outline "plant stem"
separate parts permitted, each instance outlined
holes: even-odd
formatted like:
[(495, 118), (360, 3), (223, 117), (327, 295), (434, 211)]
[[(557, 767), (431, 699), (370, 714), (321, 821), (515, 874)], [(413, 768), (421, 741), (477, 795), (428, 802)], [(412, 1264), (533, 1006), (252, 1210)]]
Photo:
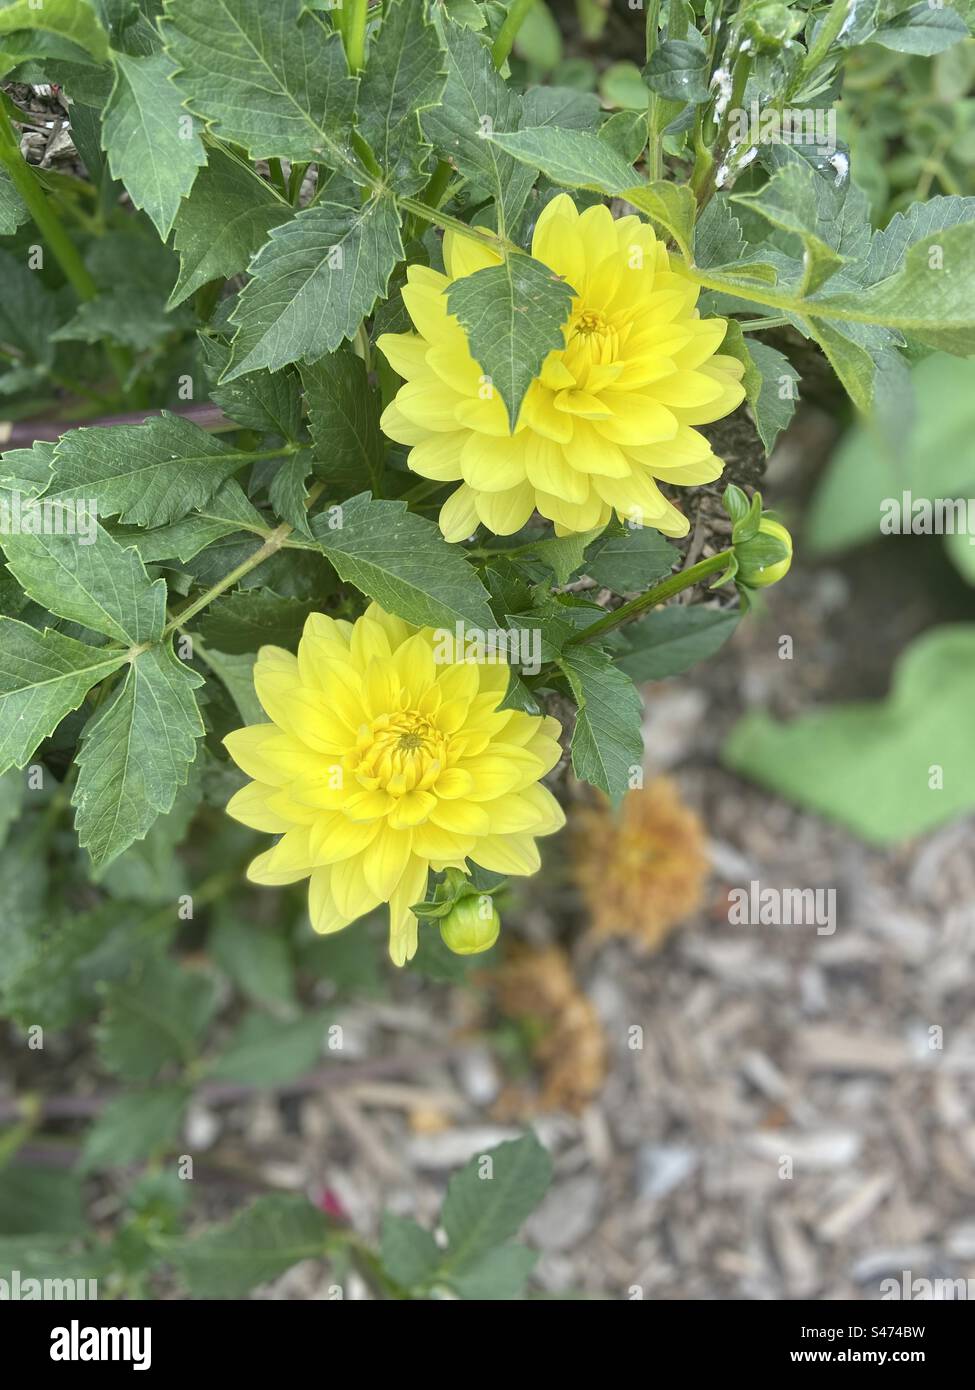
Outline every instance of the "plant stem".
[(519, 31), (535, 0), (513, 0), (492, 47), (492, 58), (496, 69), (500, 71), (510, 54)]
[(288, 188), (284, 175), (282, 163), (280, 157), (270, 157), (268, 160), (268, 167), (270, 180), (276, 189), (285, 197), (287, 197)]
[(614, 630), (677, 594), (726, 567), (734, 552), (729, 548), (671, 576), (568, 639), (565, 646), (588, 642), (594, 638)]
[(753, 332), (766, 329), (776, 328), (788, 325), (789, 319), (781, 315), (771, 316), (744, 321), (738, 321), (743, 333)]
[(521, 252), (521, 249), (505, 237), (486, 228), (472, 226), (453, 216), (428, 206), (417, 198), (401, 196), (397, 199), (399, 206), (415, 214), (421, 219), (445, 229), (451, 229), (485, 243), (495, 250)]
[[(648, 100), (648, 170), (651, 182), (658, 180), (662, 177), (662, 138), (658, 130), (660, 98), (657, 93), (651, 91)], [(646, 16), (645, 60), (648, 66), (656, 50), (659, 34), (659, 22), (660, 0), (649, 0)]]
[(833, 0), (831, 10), (820, 26), (818, 34), (801, 67), (800, 72), (802, 78), (809, 76), (824, 59), (845, 25), (855, 0)]
[[(19, 141), (6, 109), (0, 104), (0, 162), (8, 174), (15, 189), (27, 208), (34, 223), (80, 301), (90, 301), (98, 296), (98, 287), (65, 229), (53, 205), (48, 199), (31, 167), (21, 156)], [(118, 347), (106, 345), (106, 352), (120, 384), (124, 382), (130, 367), (128, 354)]]
[(368, 7), (368, 0), (344, 0), (340, 24), (350, 70), (353, 74), (364, 66), (365, 54), (365, 35)]

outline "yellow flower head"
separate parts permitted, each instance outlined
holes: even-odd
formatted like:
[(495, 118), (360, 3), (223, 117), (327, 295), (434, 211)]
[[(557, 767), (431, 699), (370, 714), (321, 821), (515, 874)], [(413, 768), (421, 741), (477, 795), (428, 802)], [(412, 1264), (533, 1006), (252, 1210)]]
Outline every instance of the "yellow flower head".
[(296, 656), (278, 647), (262, 647), (255, 666), (255, 690), (271, 722), (236, 730), (224, 740), (234, 761), (254, 780), (233, 796), (227, 809), (234, 819), (282, 837), (249, 865), (248, 878), (273, 886), (310, 878), (309, 905), (313, 927), (320, 933), (335, 932), (386, 901), (390, 908), (390, 955), (399, 966), (412, 957), (417, 947), (417, 921), (409, 907), (424, 899), (429, 869), (468, 869), (467, 858), (486, 869), (506, 874), (531, 875), (540, 865), (534, 837), (558, 831), (565, 819), (556, 800), (538, 781), (560, 758), (558, 721), (499, 707), (508, 686), (509, 668), (503, 663), (440, 660), (448, 645), (431, 629), (417, 630), (373, 604), (354, 624), (315, 613), (308, 617)]
[(408, 466), (423, 477), (460, 484), (441, 509), (440, 524), (447, 541), (465, 540), (480, 522), (499, 536), (516, 532), (536, 509), (562, 534), (587, 531), (607, 524), (612, 513), (676, 536), (687, 534), (688, 520), (662, 495), (654, 479), (671, 484), (700, 484), (715, 480), (723, 469), (706, 439), (691, 427), (726, 416), (743, 401), (742, 363), (716, 352), (725, 336), (725, 320), (701, 319), (695, 307), (698, 291), (648, 225), (632, 215), (615, 221), (604, 205), (579, 214), (568, 195), (555, 196), (538, 218), (531, 252), (577, 291), (564, 331), (565, 347), (549, 353), (525, 397), (512, 434), (504, 404), (470, 354), (466, 332), (448, 311), (445, 291), (452, 281), (498, 262), (499, 256), (477, 239), (448, 232), (444, 240), (445, 274), (412, 265), (402, 297), (418, 333), (380, 336), (378, 346), (406, 382), (383, 414), (382, 427), (391, 439), (411, 447)]

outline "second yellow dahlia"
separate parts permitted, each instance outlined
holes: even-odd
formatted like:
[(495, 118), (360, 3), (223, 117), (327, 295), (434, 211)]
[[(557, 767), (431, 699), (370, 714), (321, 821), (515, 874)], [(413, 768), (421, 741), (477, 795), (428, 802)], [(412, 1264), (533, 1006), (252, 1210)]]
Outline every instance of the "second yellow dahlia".
[(318, 933), (334, 932), (383, 903), (389, 902), (391, 958), (401, 966), (417, 948), (417, 920), (410, 908), (425, 898), (429, 871), (454, 867), (469, 872), (468, 860), (502, 874), (528, 875), (540, 867), (535, 837), (558, 831), (565, 819), (556, 799), (538, 781), (560, 760), (559, 721), (499, 707), (509, 684), (509, 667), (502, 662), (441, 661), (444, 643), (432, 629), (416, 629), (373, 604), (354, 624), (316, 613), (307, 619), (296, 655), (275, 646), (261, 647), (254, 670), (256, 692), (270, 722), (235, 730), (224, 740), (233, 759), (252, 780), (229, 801), (228, 813), (247, 825), (282, 837), (248, 866), (250, 880), (275, 886), (310, 878), (309, 905), (312, 924)]
[(550, 201), (535, 224), (531, 252), (576, 291), (563, 333), (566, 346), (550, 352), (524, 398), (513, 433), (502, 401), (470, 353), (466, 332), (448, 309), (446, 292), (452, 281), (499, 262), (500, 257), (485, 242), (449, 231), (444, 238), (445, 273), (411, 265), (402, 296), (417, 333), (381, 335), (378, 346), (405, 382), (382, 416), (382, 428), (391, 439), (410, 447), (409, 468), (428, 479), (459, 483), (441, 510), (440, 528), (448, 541), (467, 539), (480, 523), (499, 536), (520, 530), (536, 508), (561, 534), (591, 530), (607, 523), (612, 515), (679, 537), (688, 531), (688, 519), (663, 496), (656, 482), (691, 485), (714, 481), (723, 469), (706, 439), (692, 427), (725, 417), (743, 401), (742, 363), (718, 352), (727, 330), (724, 319), (702, 319), (695, 306), (699, 291), (646, 223), (632, 215), (615, 220), (604, 205), (580, 212), (564, 193)]

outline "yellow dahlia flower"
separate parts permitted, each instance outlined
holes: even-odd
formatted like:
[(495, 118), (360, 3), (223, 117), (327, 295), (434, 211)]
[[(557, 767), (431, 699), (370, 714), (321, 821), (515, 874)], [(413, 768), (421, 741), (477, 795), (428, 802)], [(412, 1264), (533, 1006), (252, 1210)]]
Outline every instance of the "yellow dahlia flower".
[(391, 959), (401, 966), (417, 951), (417, 920), (409, 908), (424, 899), (430, 869), (468, 868), (466, 860), (502, 874), (529, 875), (540, 867), (535, 837), (554, 833), (565, 821), (557, 801), (538, 781), (560, 760), (558, 721), (498, 707), (508, 687), (507, 664), (437, 661), (445, 646), (432, 629), (417, 630), (373, 604), (354, 624), (316, 613), (307, 618), (296, 656), (278, 647), (262, 647), (254, 669), (256, 693), (271, 722), (239, 729), (224, 739), (232, 758), (253, 781), (232, 797), (227, 812), (246, 825), (282, 837), (248, 866), (250, 880), (275, 886), (310, 878), (309, 903), (312, 924), (319, 933), (336, 931), (383, 903), (389, 902)]
[(471, 355), (465, 330), (446, 307), (449, 283), (500, 261), (494, 250), (474, 238), (448, 231), (444, 239), (445, 274), (411, 265), (402, 296), (417, 333), (380, 335), (378, 346), (405, 382), (382, 416), (382, 428), (391, 439), (410, 447), (409, 467), (424, 478), (460, 483), (440, 512), (440, 527), (449, 542), (467, 538), (480, 522), (497, 535), (512, 534), (537, 510), (562, 534), (590, 530), (608, 523), (612, 513), (674, 536), (686, 534), (689, 521), (661, 494), (655, 479), (671, 484), (700, 484), (716, 480), (723, 466), (695, 426), (724, 417), (743, 401), (742, 363), (716, 352), (725, 336), (725, 320), (701, 319), (695, 306), (699, 291), (647, 225), (634, 215), (615, 220), (604, 205), (580, 213), (564, 193), (547, 204), (535, 227), (531, 252), (577, 291), (564, 330), (565, 347), (550, 352), (524, 398), (513, 434), (503, 402)]

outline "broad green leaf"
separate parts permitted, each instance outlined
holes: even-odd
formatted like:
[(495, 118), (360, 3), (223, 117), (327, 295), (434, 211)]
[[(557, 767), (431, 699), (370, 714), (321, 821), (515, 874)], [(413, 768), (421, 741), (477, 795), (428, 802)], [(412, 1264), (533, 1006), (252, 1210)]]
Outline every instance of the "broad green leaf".
[(511, 1301), (521, 1298), (526, 1282), (539, 1257), (538, 1252), (518, 1244), (508, 1244), (489, 1250), (476, 1261), (449, 1279), (450, 1288), (462, 1299), (476, 1301)]
[(964, 20), (952, 4), (935, 5), (929, 0), (921, 0), (917, 4), (887, 20), (870, 35), (871, 41), (898, 52), (928, 56), (937, 54), (968, 38), (969, 32)]
[(975, 220), (975, 197), (966, 198), (952, 196), (933, 198), (926, 202), (917, 202), (892, 217), (887, 226), (872, 237), (862, 269), (857, 271), (864, 284), (873, 285), (897, 271), (908, 249), (923, 237), (947, 227)]
[(438, 1267), (440, 1260), (440, 1250), (432, 1234), (412, 1219), (388, 1211), (383, 1214), (381, 1233), (381, 1257), (384, 1270), (401, 1289), (411, 1291), (424, 1288)]
[(318, 16), (310, 12), (302, 0), (276, 0), (270, 11), (264, 0), (167, 0), (161, 26), (166, 50), (178, 66), (176, 80), (191, 110), (206, 120), (214, 134), (230, 144), (243, 146), (254, 160), (280, 155), (298, 161), (321, 159), (335, 168), (350, 163), (349, 134), (356, 100), (356, 82), (350, 75), (340, 34), (328, 32)]
[(384, 443), (379, 426), (379, 404), (362, 359), (350, 351), (341, 350), (310, 364), (303, 364), (300, 369), (315, 457), (314, 472), (332, 487), (347, 479), (355, 486), (367, 479), (377, 491), (383, 472)]
[(261, 645), (271, 644), (292, 649), (296, 647), (307, 616), (319, 606), (316, 601), (282, 597), (266, 589), (261, 588), (229, 594), (218, 598), (199, 621), (204, 642), (222, 652), (234, 654), (257, 650)]
[(54, 471), (49, 497), (80, 502), (96, 498), (100, 516), (118, 516), (121, 521), (145, 527), (164, 526), (205, 505), (227, 479), (251, 461), (254, 456), (229, 448), (225, 443), (185, 418), (165, 411), (141, 424), (76, 429), (62, 436), (54, 451)]
[(741, 614), (737, 608), (719, 609), (694, 605), (668, 607), (655, 610), (624, 629), (630, 649), (617, 659), (619, 668), (638, 684), (679, 674), (715, 654), (736, 629)]
[(493, 195), (499, 210), (499, 228), (512, 225), (531, 189), (534, 176), (485, 137), (487, 132), (515, 131), (522, 120), (522, 103), (517, 93), (497, 74), (488, 51), (474, 33), (454, 23), (444, 22), (442, 27), (447, 49), (447, 80), (440, 105), (423, 112), (420, 119), (425, 135), (466, 178)]
[(193, 692), (204, 680), (177, 659), (169, 646), (157, 645), (141, 653), (131, 664), (126, 677), (111, 700), (86, 726), (77, 760), (79, 773), (72, 803), (76, 809), (76, 827), (82, 848), (87, 848), (95, 869), (109, 863), (134, 841), (142, 838), (158, 815), (168, 813), (196, 755), (196, 741), (205, 732)]
[(708, 74), (709, 62), (707, 48), (699, 36), (694, 42), (683, 39), (667, 39), (657, 47), (643, 73), (645, 82), (650, 89), (669, 100), (697, 104), (707, 101), (709, 96)]
[(469, 1270), (489, 1251), (500, 1245), (514, 1235), (545, 1194), (551, 1180), (552, 1166), (549, 1154), (532, 1133), (503, 1143), (484, 1155), (477, 1155), (451, 1179), (441, 1213), (442, 1224), (448, 1238), (448, 1248), (442, 1263), (443, 1272), (453, 1276)]
[(100, 1060), (107, 1069), (126, 1081), (149, 1081), (168, 1065), (183, 1066), (196, 1059), (201, 1040), (216, 1008), (216, 993), (213, 978), (180, 965), (168, 957), (151, 959), (137, 977), (114, 984), (107, 993), (105, 1010), (96, 1030)]
[(435, 28), (426, 18), (426, 0), (387, 0), (379, 31), (370, 44), (366, 69), (360, 79), (356, 119), (359, 131), (393, 188), (401, 194), (412, 194), (423, 186), (428, 176), (424, 171), (430, 149), (422, 141), (418, 114), (434, 106), (440, 98), (446, 77), (443, 51)]
[(594, 545), (585, 565), (586, 573), (600, 584), (620, 594), (637, 592), (647, 588), (651, 583), (669, 573), (680, 557), (675, 547), (659, 532), (652, 528), (627, 528), (615, 534), (609, 535)]
[(647, 115), (645, 111), (622, 110), (618, 112), (601, 126), (598, 133), (599, 137), (611, 145), (627, 162), (632, 163), (639, 159), (646, 147), (648, 139)]
[(514, 431), (524, 396), (533, 380), (538, 377), (548, 352), (565, 346), (563, 327), (569, 317), (575, 290), (546, 266), (528, 256), (511, 254), (500, 265), (487, 267), (453, 282), (448, 289), (448, 308), (467, 332), (471, 354), (481, 368), (491, 388), (498, 391), (507, 411), (510, 427)]
[(227, 1080), (260, 1086), (277, 1086), (291, 1082), (312, 1068), (321, 1059), (326, 1023), (322, 1015), (314, 1015), (287, 1021), (252, 1012), (238, 1027), (218, 1056), (207, 1068), (207, 1076), (217, 1080)]
[(231, 318), (238, 330), (232, 344), (233, 360), (224, 380), (231, 380), (262, 366), (272, 371), (293, 361), (318, 359), (351, 336), (385, 291), (391, 271), (403, 256), (398, 208), (390, 196), (380, 192), (361, 204), (351, 189), (323, 193), (321, 200), (299, 212), (293, 219), (272, 229), (269, 239), (250, 265), (252, 278), (240, 296)]
[(308, 526), (308, 493), (306, 484), (312, 470), (313, 462), (310, 450), (304, 449), (279, 464), (268, 490), (269, 501), (277, 516), (291, 525), (297, 532), (309, 537), (311, 533)]
[(208, 937), (208, 945), (215, 961), (245, 995), (260, 1004), (292, 1006), (294, 1002), (294, 987), (291, 954), (283, 935), (268, 924), (259, 925), (240, 919), (234, 911), (219, 912), (217, 924)]
[(254, 1286), (275, 1278), (300, 1261), (324, 1256), (329, 1225), (323, 1213), (303, 1197), (289, 1194), (277, 1194), (259, 1198), (224, 1225), (215, 1227), (196, 1237), (183, 1241), (173, 1252), (173, 1261), (192, 1297), (199, 1299), (240, 1299)]
[(182, 104), (182, 95), (170, 79), (174, 64), (161, 52), (139, 56), (114, 54), (116, 77), (112, 95), (103, 117), (102, 140), (112, 175), (124, 184), (134, 205), (147, 213), (164, 241), (168, 237), (181, 202), (191, 190), (199, 168), (206, 163), (206, 152), (193, 120)]
[(537, 542), (533, 547), (533, 553), (551, 570), (555, 577), (556, 584), (560, 586), (567, 584), (569, 580), (583, 565), (586, 549), (601, 533), (601, 527), (585, 533), (573, 533), (560, 537), (553, 537)]
[(0, 169), (0, 236), (12, 236), (19, 226), (30, 217), (26, 207), (5, 170)]
[(748, 352), (761, 377), (757, 392), (749, 392), (748, 398), (754, 417), (757, 430), (767, 453), (770, 453), (778, 435), (791, 421), (798, 397), (799, 374), (784, 354), (766, 344), (749, 337), (747, 341)]
[(163, 1085), (150, 1090), (124, 1094), (107, 1106), (86, 1135), (80, 1161), (83, 1172), (132, 1164), (143, 1160), (176, 1142), (190, 1094), (189, 1088), (177, 1085)]
[(542, 127), (506, 133), (496, 131), (486, 134), (485, 139), (528, 166), (539, 170), (555, 183), (570, 187), (592, 189), (609, 196), (624, 195), (630, 198), (630, 191), (639, 186), (639, 178), (632, 166), (607, 143), (591, 132)]
[(671, 235), (686, 259), (691, 259), (696, 211), (696, 200), (689, 186), (661, 181), (626, 189), (622, 194), (623, 198), (662, 226)]
[(826, 186), (825, 180), (806, 163), (797, 161), (778, 169), (757, 192), (732, 195), (732, 202), (758, 214), (773, 226), (799, 239), (802, 245), (803, 273), (800, 291), (804, 296), (815, 292), (849, 259), (836, 250), (828, 229), (820, 227), (820, 213), (823, 203), (817, 195), (819, 189)]
[[(49, 486), (52, 474), (55, 443), (38, 439), (31, 447), (9, 450), (0, 456), (0, 489), (18, 493), (25, 497), (32, 498), (41, 495)], [(10, 504), (11, 498), (0, 499)]]
[(301, 394), (297, 375), (291, 367), (272, 372), (261, 369), (222, 383), (219, 379), (227, 369), (231, 354), (229, 345), (202, 333), (200, 338), (205, 369), (209, 382), (209, 398), (231, 419), (241, 426), (263, 433), (277, 434), (295, 443), (301, 434), (302, 421)]
[(228, 278), (245, 271), (251, 259), (266, 241), (271, 228), (291, 218), (294, 210), (250, 167), (218, 147), (211, 147), (206, 168), (200, 171), (189, 195), (179, 204), (174, 225), (174, 245), (180, 256), (180, 272), (169, 301), (172, 306), (180, 304), (203, 285), (213, 280)]
[(156, 820), (143, 839), (134, 843), (104, 870), (95, 875), (96, 880), (114, 899), (165, 906), (188, 890), (186, 867), (177, 854), (177, 846), (185, 839), (202, 800), (203, 786), (195, 765), (187, 782), (178, 792), (171, 810)]
[(231, 479), (222, 486), (202, 509), (167, 526), (148, 531), (134, 531), (116, 536), (122, 544), (136, 548), (144, 563), (176, 559), (185, 564), (214, 542), (237, 533), (250, 531), (266, 539), (271, 529), (263, 516), (249, 503), (237, 482)]
[(485, 631), (495, 626), (485, 588), (460, 549), (445, 542), (435, 524), (408, 511), (404, 502), (375, 500), (368, 494), (360, 494), (341, 504), (341, 527), (333, 527), (328, 513), (315, 517), (311, 528), (322, 550), (343, 580), (352, 584), (389, 611), (415, 625), (452, 628), (459, 621)]
[(545, 86), (532, 86), (521, 96), (522, 114), (521, 124), (527, 128), (550, 125), (561, 128), (594, 131), (599, 128), (602, 114), (599, 98), (594, 92), (580, 91), (572, 87)]
[(605, 791), (614, 805), (618, 804), (629, 788), (633, 770), (641, 766), (643, 758), (642, 707), (639, 695), (630, 679), (604, 652), (577, 644), (566, 648), (558, 658), (579, 707), (571, 744), (572, 765), (577, 777)]
[(141, 559), (135, 550), (123, 548), (99, 525), (93, 544), (83, 544), (78, 536), (67, 534), (12, 534), (2, 538), (8, 566), (29, 596), (48, 610), (120, 642), (133, 645), (156, 641), (161, 635), (165, 621), (166, 585), (162, 579), (150, 583)]
[(50, 735), (65, 716), (80, 705), (89, 689), (124, 664), (125, 654), (92, 647), (53, 630), (40, 631), (14, 619), (3, 617), (0, 621), (0, 770), (25, 766), (41, 741)]
[(15, 0), (0, 11), (0, 35), (6, 35), (21, 30), (42, 30), (69, 40), (99, 61), (106, 61), (109, 55), (107, 36), (88, 0), (44, 0), (40, 5), (34, 0)]
[[(804, 807), (840, 823), (871, 844), (893, 844), (926, 832), (975, 808), (975, 748), (971, 736), (971, 715), (975, 677), (975, 626), (958, 624), (935, 629), (913, 642), (895, 669), (890, 697), (883, 701), (836, 705), (782, 724), (763, 712), (749, 714), (735, 727), (722, 753), (729, 767)], [(934, 785), (934, 767), (940, 768), (942, 785)]]

